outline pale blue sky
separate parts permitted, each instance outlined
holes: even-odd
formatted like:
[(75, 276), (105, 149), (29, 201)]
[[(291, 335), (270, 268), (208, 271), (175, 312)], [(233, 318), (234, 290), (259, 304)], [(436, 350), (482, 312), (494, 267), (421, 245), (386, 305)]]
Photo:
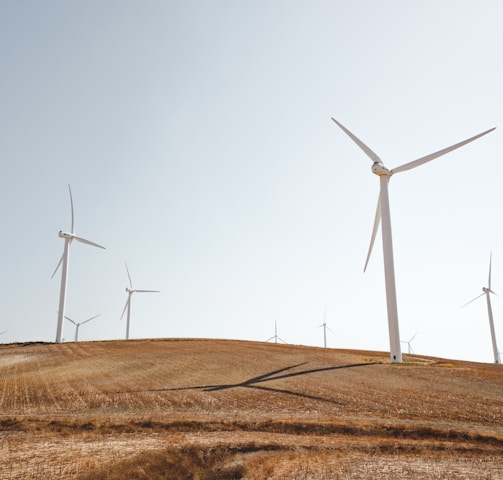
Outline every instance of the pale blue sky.
[[(499, 0), (270, 1), (0, 1), (0, 147), (3, 169), (0, 197), (3, 218), (0, 332), (6, 330), (0, 341), (55, 340), (60, 277), (50, 278), (64, 247), (57, 231), (70, 229), (69, 183), (73, 191), (77, 234), (106, 246), (106, 252), (73, 242), (66, 313), (76, 321), (102, 315), (79, 329), (80, 340), (125, 338), (125, 322), (118, 322), (126, 297), (126, 260), (136, 288), (162, 290), (158, 293), (133, 296), (131, 337), (208, 337), (264, 340), (273, 335), (275, 318), (280, 336), (292, 344), (323, 345), (323, 313), (326, 306), (329, 347), (389, 350), (381, 245), (379, 238), (367, 273), (362, 272), (372, 226), (379, 181), (370, 171), (371, 162), (329, 118), (333, 115), (372, 148), (392, 168), (496, 126), (495, 132), (427, 165), (392, 178), (390, 190), (401, 338), (407, 340), (418, 332), (413, 344), (416, 353), (491, 362), (492, 354), (486, 308), (483, 298), (460, 311), (460, 306), (480, 293), (487, 282), (489, 254), (493, 250), (493, 290), (503, 293), (503, 228), (501, 222), (503, 164), (503, 70), (501, 59), (503, 6)], [(493, 304), (499, 346), (503, 351), (503, 302), (495, 297)], [(66, 323), (64, 337), (72, 340), (75, 326)]]

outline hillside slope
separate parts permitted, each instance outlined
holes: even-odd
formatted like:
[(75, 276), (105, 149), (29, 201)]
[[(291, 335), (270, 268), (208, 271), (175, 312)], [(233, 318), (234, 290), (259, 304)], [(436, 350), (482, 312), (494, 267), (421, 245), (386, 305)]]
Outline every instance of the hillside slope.
[(390, 365), (386, 353), (336, 350), (276, 344), (221, 340), (140, 340), (128, 341), (1, 345), (0, 349), (0, 478), (216, 478), (424, 478), (503, 478), (503, 366), (409, 356), (409, 363)]

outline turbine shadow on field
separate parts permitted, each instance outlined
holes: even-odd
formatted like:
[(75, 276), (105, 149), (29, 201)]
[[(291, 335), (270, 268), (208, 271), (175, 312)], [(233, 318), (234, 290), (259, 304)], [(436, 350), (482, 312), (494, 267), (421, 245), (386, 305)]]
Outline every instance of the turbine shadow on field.
[(205, 391), (214, 391), (240, 387), (253, 387), (258, 383), (277, 380), (310, 374), (339, 369), (351, 368), (365, 366), (374, 365), (377, 363), (366, 363), (345, 365), (325, 367), (281, 374), (282, 373), (307, 364), (307, 362), (295, 365), (264, 374), (236, 384), (212, 385), (196, 387)]
[(296, 364), (253, 377), (242, 382), (233, 384), (205, 385), (186, 387), (142, 390), (141, 393), (150, 392), (160, 392), (192, 390), (200, 390), (208, 392), (218, 391), (237, 388), (251, 388), (275, 393), (279, 393), (296, 396), (309, 399), (333, 403), (338, 403), (333, 400), (290, 390), (271, 387), (267, 387), (257, 384), (278, 380), (317, 373), (343, 369), (361, 367), (381, 364), (381, 362), (373, 362), (333, 366), (310, 369), (292, 372), (287, 371), (306, 365), (307, 361), (303, 363)]

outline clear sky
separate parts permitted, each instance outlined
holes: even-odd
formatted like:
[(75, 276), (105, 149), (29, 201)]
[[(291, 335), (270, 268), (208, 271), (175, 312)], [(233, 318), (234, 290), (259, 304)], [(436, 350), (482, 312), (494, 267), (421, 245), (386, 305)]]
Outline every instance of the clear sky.
[[(329, 119), (334, 116), (364, 141), (392, 168), (496, 126), (495, 132), (435, 161), (391, 178), (390, 193), (401, 339), (407, 340), (417, 333), (412, 346), (420, 354), (489, 362), (493, 361), (486, 305), (483, 298), (460, 310), (487, 285), (489, 254), (493, 252), (493, 290), (503, 293), (503, 225), (501, 221), (503, 165), (503, 64), (501, 60), (503, 4), (498, 0), (353, 0), (301, 0), (57, 1), (0, 1), (0, 147), (2, 167), (0, 198), (2, 224), (0, 328), (2, 342), (55, 340), (60, 274), (50, 278), (64, 248), (57, 231), (70, 229), (69, 183), (73, 192), (76, 234), (108, 247), (103, 250), (72, 243), (66, 313), (77, 322), (102, 314), (79, 329), (81, 340), (123, 339), (126, 323), (118, 321), (127, 298), (126, 260), (136, 289), (162, 290), (158, 293), (133, 295), (131, 338), (172, 337), (204, 337), (265, 340), (273, 335), (276, 318), (279, 336), (290, 343), (322, 346), (325, 308), (330, 347), (389, 351), (381, 241), (379, 236), (367, 272), (363, 271), (380, 184), (363, 152)], [(493, 306), (499, 345), (503, 351), (503, 299), (494, 296)], [(72, 341), (75, 326), (65, 323), (64, 338)]]

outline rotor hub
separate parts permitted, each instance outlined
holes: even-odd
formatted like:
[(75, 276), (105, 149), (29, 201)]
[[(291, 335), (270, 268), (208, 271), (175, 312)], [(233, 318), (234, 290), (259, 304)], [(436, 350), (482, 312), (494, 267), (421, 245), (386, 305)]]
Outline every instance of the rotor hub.
[(389, 178), (392, 174), (393, 173), (382, 164), (383, 163), (378, 162), (374, 162), (371, 168), (373, 173), (379, 176), (389, 176)]

